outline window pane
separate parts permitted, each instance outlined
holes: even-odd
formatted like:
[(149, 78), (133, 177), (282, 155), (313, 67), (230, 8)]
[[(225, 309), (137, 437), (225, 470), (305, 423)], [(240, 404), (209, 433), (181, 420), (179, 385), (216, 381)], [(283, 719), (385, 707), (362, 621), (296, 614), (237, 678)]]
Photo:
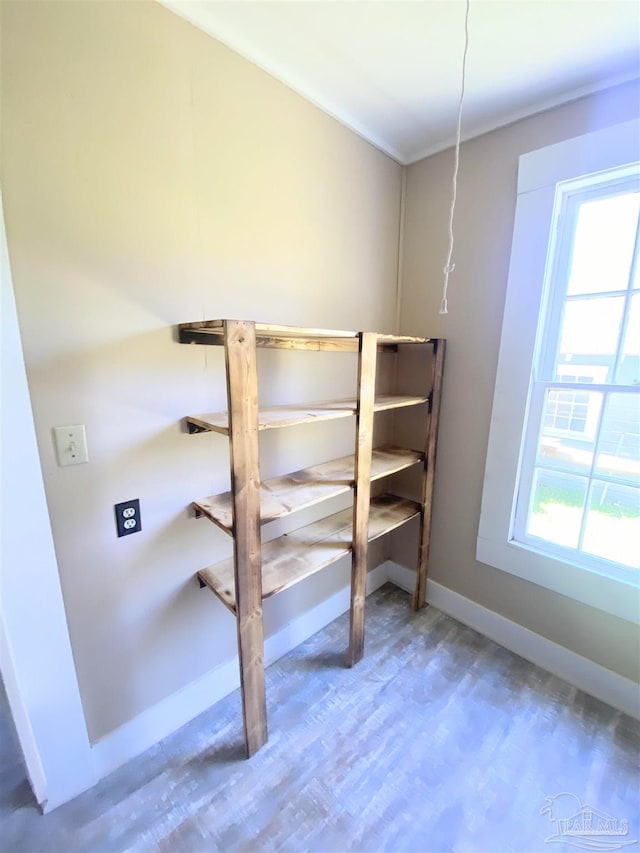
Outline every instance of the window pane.
[(589, 475), (593, 461), (594, 445), (602, 402), (602, 393), (588, 392), (579, 387), (574, 389), (549, 389), (546, 393), (542, 424), (538, 441), (536, 463), (561, 470)]
[(640, 193), (625, 193), (617, 196), (584, 202), (580, 205), (577, 218), (572, 259), (567, 294), (584, 294), (627, 289), (640, 205)]
[(586, 479), (537, 468), (534, 473), (532, 496), (526, 533), (566, 547), (576, 548), (578, 544), (583, 509), (586, 497)]
[(620, 384), (630, 384), (640, 385), (640, 294), (634, 294), (630, 299), (629, 313), (616, 381)]
[(640, 395), (633, 393), (609, 394), (605, 409), (598, 446), (595, 473), (624, 480), (635, 485), (640, 485)]
[(582, 549), (587, 553), (640, 569), (640, 490), (600, 481), (593, 481)]
[(569, 368), (589, 365), (599, 367), (598, 375), (603, 377), (594, 381), (611, 381), (624, 307), (624, 297), (603, 297), (568, 301), (565, 305), (561, 331), (559, 353), (555, 374), (558, 379), (571, 372)]

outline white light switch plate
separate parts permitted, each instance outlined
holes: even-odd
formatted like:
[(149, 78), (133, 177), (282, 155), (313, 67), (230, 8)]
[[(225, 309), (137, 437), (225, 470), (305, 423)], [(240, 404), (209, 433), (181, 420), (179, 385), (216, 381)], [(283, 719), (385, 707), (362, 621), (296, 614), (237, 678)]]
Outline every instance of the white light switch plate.
[(85, 463), (88, 462), (88, 454), (85, 429), (85, 425), (69, 425), (54, 428), (55, 441), (59, 466), (65, 466)]

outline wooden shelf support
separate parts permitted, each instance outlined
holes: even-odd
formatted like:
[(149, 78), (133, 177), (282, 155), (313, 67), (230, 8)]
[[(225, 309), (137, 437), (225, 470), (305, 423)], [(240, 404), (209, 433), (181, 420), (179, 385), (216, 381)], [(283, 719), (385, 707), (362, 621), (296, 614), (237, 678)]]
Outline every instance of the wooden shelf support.
[(415, 611), (426, 605), (426, 587), (431, 535), (433, 494), (434, 488), (436, 455), (446, 340), (434, 338), (429, 400), (429, 409), (426, 433), (426, 440), (421, 490), (421, 517), (419, 539), (418, 561), (416, 577), (416, 587), (412, 597), (412, 606)]
[(255, 330), (253, 322), (224, 321), (224, 339), (227, 381), (232, 504), (235, 535), (234, 540), (234, 572), (238, 643), (245, 738), (248, 756), (253, 755), (267, 740), (267, 724), (264, 667), (264, 646), (262, 608), (262, 576), (260, 526), (260, 487), (258, 425), (258, 396)]
[(364, 650), (364, 620), (368, 550), (368, 530), (371, 487), (371, 475), (377, 351), (377, 334), (363, 331), (360, 335), (358, 362), (358, 401), (356, 417), (356, 435), (353, 519), (353, 541), (351, 583), (350, 624), (349, 647), (347, 653), (347, 665), (352, 666), (362, 658)]

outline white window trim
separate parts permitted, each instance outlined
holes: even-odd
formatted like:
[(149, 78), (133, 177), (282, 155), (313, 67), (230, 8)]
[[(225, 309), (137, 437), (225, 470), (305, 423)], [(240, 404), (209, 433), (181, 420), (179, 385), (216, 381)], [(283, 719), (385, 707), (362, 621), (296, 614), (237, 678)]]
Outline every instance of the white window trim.
[(526, 422), (531, 368), (534, 352), (557, 183), (634, 163), (640, 159), (640, 121), (634, 120), (568, 140), (521, 156), (519, 162), (516, 215), (488, 447), (476, 555), (479, 561), (632, 622), (637, 622), (640, 614), (640, 594), (637, 572), (624, 578), (615, 578), (599, 570), (589, 570), (536, 550), (534, 545), (512, 542), (514, 494), (518, 473), (524, 422)]

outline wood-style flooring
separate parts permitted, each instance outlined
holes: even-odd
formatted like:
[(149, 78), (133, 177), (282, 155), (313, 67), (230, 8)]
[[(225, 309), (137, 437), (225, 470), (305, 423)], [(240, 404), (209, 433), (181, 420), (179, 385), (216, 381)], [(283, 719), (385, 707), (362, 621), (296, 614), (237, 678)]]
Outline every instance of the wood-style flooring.
[(585, 848), (585, 836), (570, 832), (555, 840), (563, 818), (590, 813), (593, 827), (601, 820), (596, 849), (640, 849), (638, 770), (640, 725), (432, 608), (412, 613), (407, 595), (388, 584), (367, 599), (366, 657), (351, 670), (343, 666), (348, 630), (347, 613), (266, 670), (270, 741), (248, 762), (244, 758), (239, 693), (235, 693), (77, 799), (43, 818), (34, 806), (18, 764), (6, 759), (0, 775), (0, 849), (4, 851), (262, 851), (441, 851), (503, 853), (510, 851), (574, 851)]

